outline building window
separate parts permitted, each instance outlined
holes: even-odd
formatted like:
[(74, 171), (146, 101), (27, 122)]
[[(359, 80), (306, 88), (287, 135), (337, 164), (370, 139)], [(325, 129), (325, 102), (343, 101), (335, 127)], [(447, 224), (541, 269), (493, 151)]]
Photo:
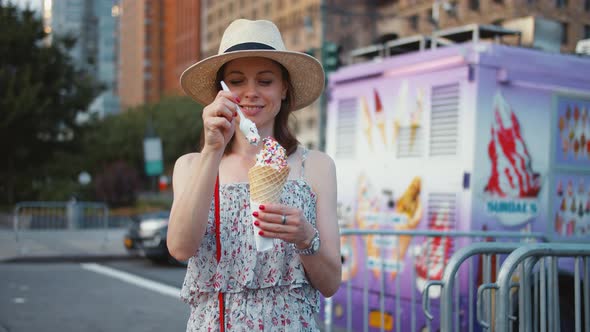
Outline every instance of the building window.
[(561, 43), (563, 44), (567, 44), (568, 42), (568, 23), (564, 22), (562, 22), (562, 38)]
[(567, 6), (567, 0), (555, 0), (556, 2), (556, 8), (566, 8)]
[(478, 0), (469, 0), (469, 8), (474, 11), (478, 11), (480, 8), (480, 1)]
[(587, 12), (590, 11), (590, 0), (585, 0), (584, 3), (585, 12), (586, 10)]
[(590, 39), (590, 25), (584, 25), (583, 38), (584, 39)]
[(409, 22), (411, 29), (417, 31), (419, 27), (419, 16), (417, 15), (413, 15), (409, 17)]

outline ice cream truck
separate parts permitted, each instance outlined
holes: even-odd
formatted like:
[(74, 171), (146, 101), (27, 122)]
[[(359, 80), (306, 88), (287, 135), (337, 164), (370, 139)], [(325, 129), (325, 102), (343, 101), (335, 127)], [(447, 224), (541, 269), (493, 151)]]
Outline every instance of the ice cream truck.
[[(415, 51), (405, 51), (393, 56), (403, 43), (392, 44), (389, 51), (376, 59), (346, 66), (329, 76), (327, 109), (326, 152), (334, 158), (337, 168), (339, 221), (341, 228), (458, 231), (499, 231), (543, 234), (546, 241), (590, 241), (590, 58), (498, 43), (499, 36), (507, 32), (493, 27), (476, 26), (459, 32), (475, 35), (460, 43), (441, 43), (433, 39), (415, 39)], [(363, 303), (361, 288), (380, 284), (380, 273), (385, 273), (386, 294), (401, 296), (401, 305), (386, 305), (386, 312), (376, 312), (378, 297), (369, 292), (370, 319), (369, 330), (396, 331), (396, 309), (404, 312), (401, 317), (409, 320), (409, 298), (422, 291), (427, 280), (440, 280), (445, 263), (456, 249), (468, 244), (469, 240), (399, 236), (393, 243), (376, 237), (342, 238), (343, 279), (352, 283), (352, 289), (341, 288), (332, 299), (333, 325), (340, 326), (353, 319), (353, 330), (363, 330), (356, 308), (349, 317), (343, 303), (346, 292), (351, 292), (357, 308)], [(416, 331), (424, 330), (425, 322), (417, 320)], [(392, 286), (397, 278), (401, 286), (396, 289)], [(486, 34), (495, 37), (493, 41), (485, 40)], [(412, 331), (406, 323), (401, 331)], [(360, 282), (363, 273), (370, 281)], [(419, 299), (414, 306), (422, 307)]]

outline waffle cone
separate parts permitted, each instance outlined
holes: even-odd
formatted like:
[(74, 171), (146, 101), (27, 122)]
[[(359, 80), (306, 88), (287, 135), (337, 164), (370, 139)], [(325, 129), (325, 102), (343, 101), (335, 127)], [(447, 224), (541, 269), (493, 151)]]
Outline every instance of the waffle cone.
[(254, 166), (249, 170), (248, 175), (250, 183), (250, 199), (255, 202), (260, 203), (273, 203), (278, 202), (285, 183), (289, 174), (290, 169), (288, 166), (279, 171), (269, 166)]
[(386, 125), (384, 121), (381, 121), (377, 123), (377, 126), (381, 135), (384, 145), (387, 145), (386, 133), (386, 129), (385, 127)]
[(420, 125), (414, 124), (413, 123), (410, 127), (410, 147), (414, 147), (413, 146), (416, 136), (417, 130), (419, 126)]

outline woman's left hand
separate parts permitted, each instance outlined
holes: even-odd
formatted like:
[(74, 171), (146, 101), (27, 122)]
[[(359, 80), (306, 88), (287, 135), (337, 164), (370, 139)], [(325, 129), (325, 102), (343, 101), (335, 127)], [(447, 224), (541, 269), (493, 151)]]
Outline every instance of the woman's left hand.
[(253, 209), (253, 215), (256, 219), (253, 225), (259, 229), (259, 234), (264, 237), (280, 239), (293, 244), (299, 248), (307, 248), (315, 233), (313, 226), (307, 221), (301, 209), (296, 208), (280, 204), (264, 204), (259, 206), (257, 210)]

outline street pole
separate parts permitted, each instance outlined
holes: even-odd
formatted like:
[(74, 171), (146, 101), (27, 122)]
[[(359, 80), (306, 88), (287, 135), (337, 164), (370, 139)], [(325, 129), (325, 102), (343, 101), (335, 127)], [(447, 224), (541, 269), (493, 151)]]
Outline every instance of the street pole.
[[(325, 152), (326, 146), (326, 139), (327, 105), (327, 95), (326, 91), (327, 87), (327, 83), (328, 77), (324, 68), (324, 74), (326, 75), (326, 79), (323, 92), (320, 96), (319, 123), (319, 144), (318, 149)], [(321, 53), (322, 64), (323, 64), (324, 54), (324, 45), (326, 38), (326, 0), (320, 0), (320, 44), (319, 48)]]

